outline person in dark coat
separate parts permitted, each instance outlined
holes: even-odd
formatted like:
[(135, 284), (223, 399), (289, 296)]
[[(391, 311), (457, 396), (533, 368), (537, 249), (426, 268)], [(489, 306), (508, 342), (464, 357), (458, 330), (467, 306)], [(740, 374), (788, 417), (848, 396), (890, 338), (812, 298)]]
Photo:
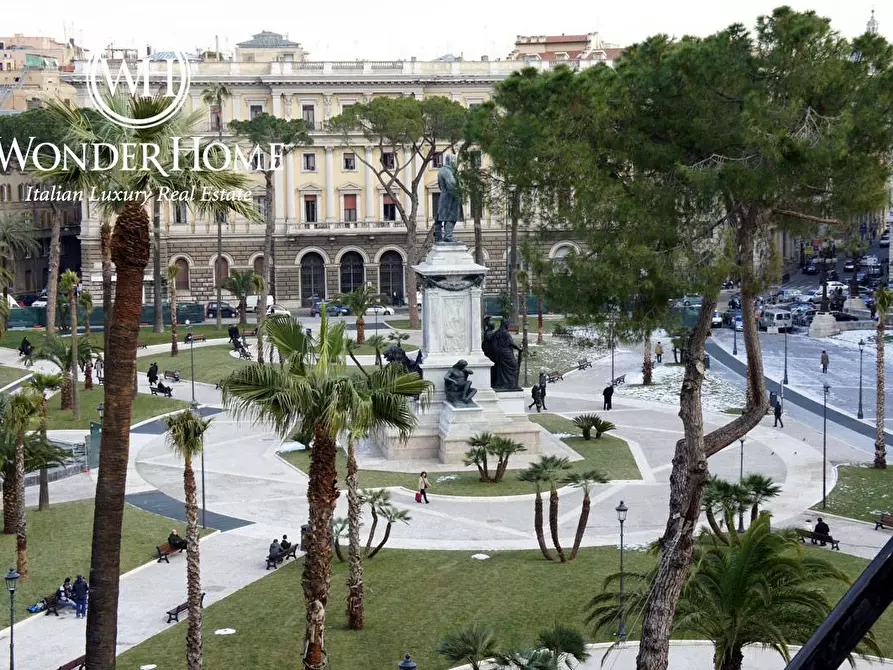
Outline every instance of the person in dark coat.
[(150, 384), (154, 385), (157, 384), (158, 378), (158, 367), (157, 363), (153, 362), (150, 366), (147, 373), (147, 378)]
[(538, 405), (538, 410), (539, 412), (542, 405), (542, 393), (540, 385), (534, 385), (531, 389), (531, 395), (532, 401), (530, 405), (528, 405), (528, 410)]
[(782, 407), (781, 402), (776, 402), (774, 409), (774, 418), (775, 420), (774, 427), (778, 427), (785, 428), (782, 420)]
[(823, 373), (827, 373), (827, 371), (829, 364), (829, 357), (826, 351), (827, 350), (823, 350), (821, 354), (820, 360)]
[[(830, 530), (829, 526), (825, 523), (821, 517), (819, 517), (816, 524), (814, 528), (814, 533), (818, 535), (822, 535), (826, 536), (830, 535)], [(820, 544), (821, 546), (825, 546), (827, 542), (821, 541)]]
[(288, 540), (286, 534), (283, 534), (282, 539), (280, 542), (280, 548), (282, 552), (288, 551), (292, 545)]
[(177, 529), (172, 529), (172, 530), (168, 538), (168, 543), (172, 549), (180, 551), (186, 549), (187, 545), (186, 540), (179, 535)]
[(614, 391), (613, 384), (609, 384), (603, 391), (604, 403), (603, 410), (612, 410), (612, 398)]
[(547, 409), (545, 405), (546, 390), (547, 384), (547, 377), (545, 371), (541, 370), (538, 377), (538, 384), (540, 391), (540, 396), (541, 402), (543, 409)]
[(72, 594), (76, 607), (76, 618), (86, 618), (87, 601), (89, 590), (88, 584), (79, 573), (72, 587)]

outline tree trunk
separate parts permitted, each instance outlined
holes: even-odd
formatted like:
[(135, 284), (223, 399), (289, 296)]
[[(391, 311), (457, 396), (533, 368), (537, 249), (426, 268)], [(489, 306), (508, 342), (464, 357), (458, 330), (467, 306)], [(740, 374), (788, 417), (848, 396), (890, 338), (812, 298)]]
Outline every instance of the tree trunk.
[(69, 306), (70, 312), (71, 344), (71, 349), (72, 353), (71, 362), (71, 378), (72, 414), (75, 421), (80, 420), (80, 403), (78, 383), (79, 367), (78, 344), (77, 321), (77, 298), (74, 284), (70, 290)]
[(539, 547), (544, 557), (548, 560), (554, 560), (545, 542), (543, 524), (543, 502), (541, 492), (537, 490), (535, 499), (534, 522), (536, 536)]
[(536, 296), (537, 318), (537, 339), (536, 343), (539, 345), (543, 344), (543, 297), (540, 289), (538, 289)]
[(364, 575), (360, 536), (360, 529), (362, 518), (362, 503), (358, 488), (358, 470), (355, 451), (355, 444), (353, 439), (348, 440), (348, 457), (346, 481), (348, 496), (349, 572), (347, 582), (348, 590), (347, 605), (348, 627), (352, 630), (361, 630), (364, 626)]
[(92, 309), (88, 312), (85, 305), (84, 314), (84, 320), (83, 324), (85, 329), (85, 337), (89, 338), (91, 334), (90, 318), (92, 311)]
[(46, 326), (47, 335), (56, 334), (56, 314), (60, 266), (62, 213), (57, 207), (53, 205), (50, 252), (48, 262), (47, 297), (46, 317), (47, 321)]
[(163, 333), (164, 326), (163, 321), (162, 271), (161, 254), (161, 224), (160, 207), (157, 211), (153, 203), (152, 231), (153, 235), (153, 287), (154, 325), (153, 330), (157, 333)]
[(591, 506), (591, 500), (588, 492), (586, 492), (583, 499), (580, 516), (577, 527), (573, 546), (569, 560), (574, 560), (577, 556), (588, 522)]
[(184, 466), (184, 485), (186, 516), (187, 525), (186, 530), (187, 552), (186, 560), (187, 576), (188, 624), (186, 642), (186, 657), (188, 670), (203, 670), (202, 608), (198, 521), (198, 509), (196, 493), (196, 482), (191, 457), (186, 456)]
[(718, 658), (720, 650), (716, 650), (714, 658), (715, 667), (719, 670), (741, 670), (743, 663), (743, 653), (741, 648), (736, 648), (732, 649), (726, 649), (724, 654)]
[(356, 341), (358, 345), (364, 344), (365, 340), (365, 322), (363, 317), (358, 317), (356, 321), (357, 336)]
[[(509, 266), (509, 287), (513, 308), (510, 313), (510, 326), (517, 326), (518, 316), (520, 312), (519, 297), (518, 272), (518, 235), (520, 208), (520, 194), (516, 191), (510, 194), (510, 244), (507, 254)], [(523, 309), (526, 313), (526, 303)]]
[(12, 475), (4, 478), (2, 483), (4, 534), (11, 535), (16, 533), (17, 517), (17, 512), (15, 502), (18, 483), (15, 473), (15, 467), (13, 463), (13, 467), (8, 468), (7, 474)]
[[(176, 284), (174, 279), (170, 288), (171, 324), (171, 357), (176, 357), (178, 354), (178, 330), (177, 307)], [(218, 315), (220, 314), (219, 301), (218, 303)]]
[(652, 356), (651, 335), (650, 332), (646, 335), (644, 342), (643, 369), (643, 385), (652, 385), (652, 373), (653, 367)]
[(558, 530), (559, 498), (556, 488), (553, 485), (550, 490), (550, 500), (549, 521), (551, 538), (557, 554), (561, 562), (566, 562), (566, 558), (563, 549), (560, 544)]
[(17, 564), (16, 570), (19, 574), (22, 581), (26, 581), (28, 577), (27, 548), (27, 523), (25, 499), (25, 469), (24, 428), (17, 431), (15, 443), (15, 464), (16, 478), (15, 501)]
[(378, 521), (378, 517), (375, 506), (373, 504), (371, 507), (372, 523), (370, 529), (369, 535), (364, 549), (364, 555), (368, 555), (372, 544), (377, 527)]
[(217, 259), (214, 266), (214, 275), (216, 286), (217, 311), (216, 316), (216, 330), (222, 330), (222, 312), (221, 308), (222, 298), (222, 282), (223, 278), (217, 277), (217, 268), (219, 263), (222, 258), (222, 223), (219, 219), (219, 215), (214, 215), (218, 217), (217, 226)]
[(339, 563), (344, 563), (345, 561), (340, 543), (338, 538), (336, 535), (333, 542), (335, 554), (337, 556)]
[(878, 469), (886, 469), (885, 422), (885, 369), (884, 365), (885, 343), (885, 329), (886, 313), (878, 310), (877, 315), (878, 321), (876, 331), (876, 433), (874, 467)]
[(271, 284), (271, 259), (273, 251), (273, 238), (275, 230), (275, 209), (274, 205), (275, 189), (273, 178), (274, 172), (268, 170), (264, 172), (266, 187), (266, 200), (264, 250), (262, 269), (263, 281), (263, 287), (259, 296), (257, 308), (257, 336), (258, 362), (264, 362), (264, 349), (262, 333), (262, 327), (266, 315), (268, 291)]
[(729, 544), (728, 537), (719, 524), (715, 516), (715, 513), (712, 505), (705, 508), (705, 515), (709, 525), (714, 534), (720, 542), (727, 545)]
[(45, 467), (41, 467), (39, 473), (39, 502), (38, 511), (44, 511), (50, 508), (48, 478), (48, 469)]
[(332, 552), (332, 521), (338, 494), (336, 486), (336, 442), (326, 426), (317, 425), (311, 451), (307, 496), (309, 509), (310, 543), (305, 556), (302, 577), (302, 583), (305, 599), (307, 618), (303, 656), (303, 670), (322, 670), (329, 665), (325, 649), (325, 613), (331, 582)]
[(108, 353), (108, 338), (113, 317), (111, 250), (111, 227), (108, 221), (104, 220), (101, 225), (100, 232), (100, 240), (102, 263), (102, 294), (104, 323), (103, 326), (103, 351)]
[(122, 527), (132, 411), (132, 393), (136, 371), (136, 346), (140, 318), (143, 278), (149, 255), (149, 219), (136, 202), (128, 202), (118, 217), (111, 242), (111, 257), (117, 268), (115, 316), (107, 336), (110, 351), (116, 352), (106, 361), (102, 443), (116, 448), (101, 449), (95, 501), (90, 578), (91, 593), (86, 636), (86, 666), (88, 670), (114, 670), (116, 665), (118, 604)]
[(69, 410), (73, 408), (72, 393), (72, 381), (68, 371), (63, 369), (62, 372), (62, 384), (60, 388), (60, 392), (61, 410)]
[(388, 522), (385, 529), (382, 540), (376, 547), (369, 555), (370, 559), (374, 557), (385, 545), (388, 540), (391, 531), (392, 523)]
[(243, 327), (247, 325), (247, 297), (243, 296), (240, 300), (239, 305), (239, 325)]
[(407, 295), (407, 299), (409, 310), (409, 329), (420, 329), (420, 316), (418, 308), (418, 301), (416, 296), (418, 289), (417, 276), (412, 266), (420, 262), (419, 253), (419, 245), (415, 238), (415, 226), (413, 223), (411, 234), (408, 227), (406, 247), (408, 262), (405, 268), (405, 280)]

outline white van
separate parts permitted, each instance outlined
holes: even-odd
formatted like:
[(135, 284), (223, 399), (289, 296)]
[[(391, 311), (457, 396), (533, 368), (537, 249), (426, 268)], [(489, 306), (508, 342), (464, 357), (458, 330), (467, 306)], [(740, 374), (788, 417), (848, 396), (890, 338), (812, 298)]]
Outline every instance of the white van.
[[(246, 297), (246, 307), (248, 312), (252, 313), (256, 313), (259, 300), (259, 295), (250, 295)], [(267, 295), (267, 308), (271, 307), (274, 303), (274, 299), (272, 295)]]
[(785, 331), (790, 330), (793, 324), (791, 311), (779, 309), (764, 309), (761, 313), (758, 325), (761, 328), (767, 329), (772, 328), (776, 328), (780, 331)]

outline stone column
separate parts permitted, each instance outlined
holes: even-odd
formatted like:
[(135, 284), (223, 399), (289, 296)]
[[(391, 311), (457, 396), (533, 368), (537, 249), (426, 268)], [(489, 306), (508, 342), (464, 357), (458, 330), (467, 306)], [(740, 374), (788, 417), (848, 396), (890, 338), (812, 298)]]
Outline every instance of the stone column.
[[(374, 185), (375, 177), (372, 168), (365, 164), (364, 217), (366, 222), (374, 222), (377, 218), (374, 195)], [(371, 164), (373, 157), (373, 148), (368, 145), (365, 149), (365, 160)]]
[(334, 147), (325, 146), (325, 177), (326, 199), (326, 223), (332, 223), (336, 221), (336, 208), (335, 195), (334, 172)]
[(277, 90), (273, 89), (272, 94), (272, 115), (278, 117), (282, 117), (282, 96)]
[(286, 204), (286, 214), (288, 222), (292, 223), (296, 221), (295, 214), (295, 193), (294, 170), (294, 152), (290, 152), (285, 158)]
[[(274, 182), (275, 216), (277, 224), (284, 220), (285, 214), (286, 183), (284, 166), (280, 163), (278, 168), (273, 174)], [(279, 160), (284, 163), (286, 157), (280, 156)]]
[(231, 99), (232, 113), (231, 120), (241, 120), (241, 93), (233, 93)]

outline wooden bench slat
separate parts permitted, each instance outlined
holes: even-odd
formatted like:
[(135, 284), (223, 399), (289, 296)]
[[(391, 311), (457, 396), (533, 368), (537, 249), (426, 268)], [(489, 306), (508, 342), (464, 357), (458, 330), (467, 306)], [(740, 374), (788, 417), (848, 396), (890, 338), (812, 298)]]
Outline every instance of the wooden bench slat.
[(176, 550), (172, 548), (168, 542), (164, 542), (163, 544), (155, 546), (158, 556), (157, 562), (159, 563), (163, 561), (169, 564), (168, 556), (174, 553), (182, 553), (183, 549)]
[(59, 667), (57, 670), (80, 670), (86, 667), (86, 655), (84, 655)]
[(816, 533), (812, 531), (797, 529), (797, 533), (800, 536), (801, 542), (805, 543), (807, 539), (811, 540), (813, 544), (820, 542), (830, 544), (832, 550), (839, 550), (839, 540), (835, 540), (831, 535), (825, 535)]
[(277, 569), (277, 563), (286, 561), (288, 558), (292, 558), (296, 559), (296, 552), (298, 548), (298, 544), (293, 544), (284, 552), (280, 552), (275, 558), (268, 554), (266, 558), (266, 570), (273, 569)]
[(885, 514), (880, 515), (878, 520), (876, 523), (875, 530), (887, 528), (893, 528), (893, 514)]
[[(168, 619), (167, 623), (175, 622), (179, 622), (179, 615), (183, 612), (188, 610), (188, 601), (187, 601), (170, 610), (167, 611)], [(203, 592), (200, 599), (200, 607), (203, 607), (203, 600), (206, 594)]]

